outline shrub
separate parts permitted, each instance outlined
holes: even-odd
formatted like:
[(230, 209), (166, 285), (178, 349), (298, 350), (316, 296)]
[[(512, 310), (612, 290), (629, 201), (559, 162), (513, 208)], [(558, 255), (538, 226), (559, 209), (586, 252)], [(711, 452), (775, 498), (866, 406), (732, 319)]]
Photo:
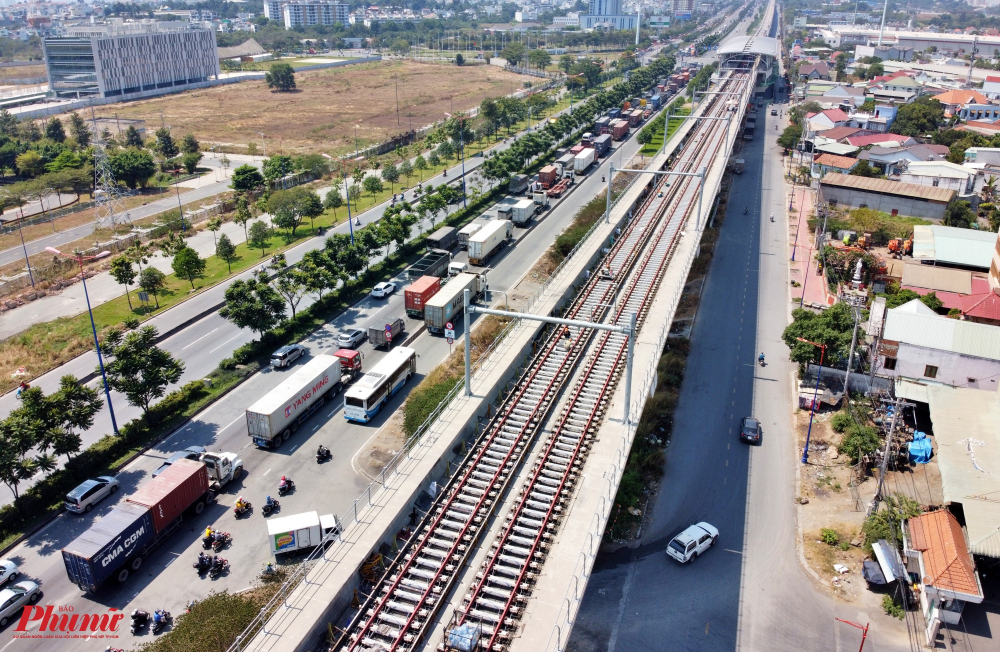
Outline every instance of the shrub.
[(831, 428), (837, 433), (843, 433), (847, 428), (853, 424), (853, 420), (849, 412), (845, 411), (841, 411), (835, 414), (831, 420)]
[(877, 432), (874, 428), (867, 426), (860, 426), (852, 425), (847, 428), (845, 436), (841, 442), (839, 450), (849, 456), (852, 464), (857, 464), (865, 454), (871, 454), (879, 448), (880, 444), (880, 440)]
[(840, 535), (835, 530), (828, 528), (823, 528), (820, 532), (820, 537), (822, 541), (828, 545), (833, 546), (837, 545), (840, 541)]
[(921, 513), (920, 504), (906, 496), (896, 494), (885, 498), (880, 509), (869, 516), (865, 521), (862, 527), (862, 533), (864, 534), (866, 547), (870, 550), (871, 544), (881, 539), (889, 541), (894, 541), (901, 547), (902, 535), (900, 528), (900, 521), (914, 517)]
[(219, 369), (227, 371), (230, 371), (235, 369), (237, 362), (231, 357), (225, 358), (219, 362)]
[(903, 607), (897, 604), (892, 596), (888, 595), (884, 595), (882, 601), (882, 608), (886, 614), (901, 620), (904, 618), (905, 614)]

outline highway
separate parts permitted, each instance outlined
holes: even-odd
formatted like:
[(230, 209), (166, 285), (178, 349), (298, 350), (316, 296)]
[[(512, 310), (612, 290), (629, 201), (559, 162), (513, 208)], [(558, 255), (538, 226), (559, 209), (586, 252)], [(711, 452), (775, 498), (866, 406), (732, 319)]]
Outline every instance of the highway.
[[(315, 510), (321, 513), (343, 513), (370, 480), (356, 471), (355, 455), (403, 402), (408, 391), (449, 353), (445, 339), (422, 333), (409, 345), (418, 351), (417, 375), (370, 425), (346, 423), (336, 402), (313, 417), (280, 450), (264, 451), (250, 445), (243, 414), (246, 407), (285, 378), (289, 370), (264, 370), (234, 389), (153, 450), (148, 451), (116, 476), (124, 487), (118, 496), (132, 492), (172, 452), (197, 443), (215, 450), (239, 451), (248, 472), (239, 484), (227, 488), (216, 505), (186, 524), (124, 585), (87, 598), (66, 578), (59, 549), (112, 508), (117, 499), (107, 499), (90, 514), (79, 517), (65, 513), (7, 555), (21, 564), (26, 577), (41, 581), (45, 594), (40, 604), (72, 605), (79, 614), (109, 606), (125, 610), (165, 608), (177, 615), (188, 600), (204, 598), (210, 590), (239, 590), (250, 585), (264, 563), (271, 559), (266, 545), (264, 520), (257, 510), (249, 519), (235, 520), (230, 510), (238, 495), (244, 495), (259, 508), (266, 494), (276, 494), (278, 479), (284, 474), (296, 480), (297, 491), (281, 499), (283, 515)], [(492, 260), (486, 270), (491, 292), (490, 303), (502, 302), (502, 292), (511, 288), (546, 250), (584, 204), (605, 190), (601, 180), (612, 159), (617, 167), (629, 161), (638, 149), (634, 137), (622, 144), (574, 189), (529, 230), (515, 229), (517, 242)], [(187, 360), (189, 378), (202, 377), (235, 347), (252, 337), (212, 314), (164, 341), (163, 346)], [(305, 340), (312, 356), (336, 348), (335, 334), (346, 327), (379, 325), (403, 315), (401, 291), (387, 301), (365, 299)], [(232, 563), (229, 574), (215, 581), (197, 577), (190, 565), (201, 549), (199, 534), (210, 522), (234, 535), (233, 547), (221, 554)], [(80, 649), (70, 641), (17, 640), (12, 649)], [(334, 460), (320, 466), (315, 463), (314, 452), (320, 442), (334, 451)], [(361, 347), (368, 369), (382, 356), (367, 344)], [(137, 641), (126, 632), (115, 644), (125, 648)], [(419, 324), (407, 318), (407, 331), (414, 334)], [(288, 260), (301, 259), (303, 245)], [(322, 239), (313, 239), (307, 245), (322, 246)], [(362, 222), (375, 218), (365, 213)]]

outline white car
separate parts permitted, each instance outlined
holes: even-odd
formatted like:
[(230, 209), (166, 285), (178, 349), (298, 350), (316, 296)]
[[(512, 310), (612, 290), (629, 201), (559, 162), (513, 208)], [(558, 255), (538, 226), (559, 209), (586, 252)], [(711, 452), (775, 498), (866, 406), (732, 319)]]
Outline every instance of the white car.
[(344, 348), (352, 348), (364, 342), (367, 337), (367, 333), (365, 331), (358, 329), (342, 331), (338, 336), (337, 341), (338, 345)]
[(8, 559), (2, 559), (0, 562), (0, 585), (4, 584), (16, 578), (19, 574), (19, 568), (16, 563)]
[(704, 521), (690, 526), (671, 540), (666, 549), (667, 554), (682, 563), (686, 563), (697, 557), (714, 545), (719, 535), (718, 529)]
[(389, 296), (396, 291), (396, 284), (389, 282), (381, 282), (372, 289), (371, 296), (374, 298), (384, 298)]

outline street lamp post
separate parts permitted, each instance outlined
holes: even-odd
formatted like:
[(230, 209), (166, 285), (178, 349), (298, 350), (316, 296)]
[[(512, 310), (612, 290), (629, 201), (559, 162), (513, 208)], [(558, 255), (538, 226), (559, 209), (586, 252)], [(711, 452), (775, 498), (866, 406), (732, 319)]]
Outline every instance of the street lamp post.
[[(460, 149), (462, 164), (462, 175), (461, 186), (463, 197), (463, 208), (467, 209), (466, 184), (464, 158), (464, 122), (465, 116), (461, 116), (457, 118), (460, 123)], [(445, 115), (452, 119), (452, 114), (446, 112)]]
[(83, 266), (83, 261), (100, 259), (110, 255), (110, 251), (104, 251), (94, 256), (84, 256), (81, 254), (66, 254), (52, 247), (46, 247), (46, 251), (61, 256), (68, 258), (75, 259), (78, 263), (81, 273), (81, 279), (85, 292), (85, 296), (91, 323), (93, 335), (104, 387), (107, 402), (114, 432), (116, 435), (120, 435), (117, 425), (110, 394), (110, 390), (106, 376), (102, 355), (96, 331), (96, 329), (86, 284), (85, 274)]
[(255, 132), (262, 137), (263, 156), (266, 160), (266, 140), (265, 136), (263, 132)]
[(826, 345), (820, 344), (801, 338), (796, 338), (798, 341), (810, 344), (817, 347), (821, 348), (821, 355), (820, 366), (817, 375), (817, 380), (814, 392), (814, 397), (811, 406), (809, 426), (807, 432), (807, 437), (801, 461), (804, 464), (808, 463), (808, 450), (811, 434), (811, 429), (815, 412), (818, 395), (818, 391), (825, 355)]
[[(341, 160), (340, 165), (344, 182), (345, 192), (345, 197), (347, 205), (348, 215), (348, 220), (351, 242), (352, 246), (354, 243), (353, 224), (350, 208), (350, 197), (347, 182), (346, 167), (346, 161)], [(325, 153), (321, 155), (329, 160), (333, 161), (332, 157)]]

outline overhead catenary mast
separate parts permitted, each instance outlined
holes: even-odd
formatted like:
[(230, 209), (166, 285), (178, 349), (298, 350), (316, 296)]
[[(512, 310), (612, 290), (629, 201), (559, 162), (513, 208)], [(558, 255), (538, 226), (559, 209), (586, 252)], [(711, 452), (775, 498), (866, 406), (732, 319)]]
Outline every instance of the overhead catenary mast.
[(131, 220), (128, 211), (124, 209), (107, 153), (106, 148), (107, 144), (102, 133), (98, 129), (96, 118), (92, 107), (92, 123), (94, 150), (94, 174), (95, 228), (115, 230), (120, 225), (131, 226)]

